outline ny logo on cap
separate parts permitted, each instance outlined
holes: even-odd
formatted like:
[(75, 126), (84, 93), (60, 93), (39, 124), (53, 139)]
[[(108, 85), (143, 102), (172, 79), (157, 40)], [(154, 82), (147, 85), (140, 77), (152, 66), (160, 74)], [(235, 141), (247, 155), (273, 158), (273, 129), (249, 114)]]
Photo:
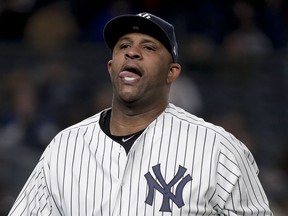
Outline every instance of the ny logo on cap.
[[(165, 212), (171, 212), (171, 209), (169, 200), (171, 200), (176, 204), (178, 208), (184, 206), (183, 195), (183, 191), (184, 187), (188, 182), (192, 180), (192, 178), (190, 174), (188, 174), (184, 177), (183, 177), (187, 169), (181, 166), (180, 165), (176, 174), (172, 180), (167, 184), (164, 179), (162, 174), (160, 170), (160, 164), (159, 164), (152, 167), (154, 173), (156, 177), (156, 179), (154, 179), (150, 173), (149, 171), (145, 176), (147, 181), (149, 189), (147, 197), (145, 201), (147, 204), (152, 205), (154, 197), (155, 191), (156, 190), (157, 190), (163, 195), (163, 199), (160, 211)], [(177, 184), (176, 190), (176, 194), (175, 195), (171, 192), (171, 188), (176, 185)]]
[(144, 18), (150, 19), (151, 17), (149, 13), (139, 13), (138, 16), (140, 16)]

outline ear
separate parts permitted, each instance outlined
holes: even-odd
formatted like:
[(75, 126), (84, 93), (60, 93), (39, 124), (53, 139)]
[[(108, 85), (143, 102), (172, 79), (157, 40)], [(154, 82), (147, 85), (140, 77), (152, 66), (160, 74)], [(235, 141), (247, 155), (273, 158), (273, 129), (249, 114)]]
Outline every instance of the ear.
[(109, 60), (107, 63), (107, 67), (109, 74), (111, 74), (112, 62), (112, 60)]
[(177, 79), (181, 72), (181, 65), (177, 63), (172, 63), (170, 67), (170, 69), (168, 73), (167, 80), (167, 84), (171, 84), (172, 83)]

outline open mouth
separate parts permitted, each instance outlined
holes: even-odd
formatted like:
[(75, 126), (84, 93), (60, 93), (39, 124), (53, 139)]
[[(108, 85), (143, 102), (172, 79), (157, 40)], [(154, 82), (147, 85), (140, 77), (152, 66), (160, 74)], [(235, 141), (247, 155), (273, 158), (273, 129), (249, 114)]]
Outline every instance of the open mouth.
[(121, 72), (119, 73), (119, 77), (122, 79), (123, 83), (130, 85), (136, 84), (141, 78), (142, 76), (142, 72), (136, 67), (129, 66), (125, 66)]
[(142, 77), (142, 73), (141, 72), (138, 68), (130, 66), (125, 66), (127, 67), (124, 67), (122, 71), (124, 71), (132, 73), (139, 76), (140, 77)]

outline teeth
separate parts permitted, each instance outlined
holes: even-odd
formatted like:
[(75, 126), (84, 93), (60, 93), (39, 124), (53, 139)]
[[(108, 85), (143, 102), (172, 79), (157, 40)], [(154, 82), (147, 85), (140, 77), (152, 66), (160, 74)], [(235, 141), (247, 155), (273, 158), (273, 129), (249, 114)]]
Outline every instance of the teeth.
[(124, 79), (127, 81), (132, 81), (136, 79), (133, 77), (125, 77)]

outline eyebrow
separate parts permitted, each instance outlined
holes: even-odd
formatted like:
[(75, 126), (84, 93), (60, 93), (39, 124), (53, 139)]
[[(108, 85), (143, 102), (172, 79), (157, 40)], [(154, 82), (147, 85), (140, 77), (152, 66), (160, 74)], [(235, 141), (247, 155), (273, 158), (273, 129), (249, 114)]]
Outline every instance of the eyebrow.
[[(141, 39), (140, 43), (152, 43), (156, 45), (160, 44), (160, 42), (157, 43), (156, 39), (152, 38), (154, 39), (149, 39), (144, 37), (144, 38)], [(124, 36), (120, 38), (119, 41), (127, 40), (128, 41), (132, 41), (133, 39), (131, 37), (127, 36)]]

